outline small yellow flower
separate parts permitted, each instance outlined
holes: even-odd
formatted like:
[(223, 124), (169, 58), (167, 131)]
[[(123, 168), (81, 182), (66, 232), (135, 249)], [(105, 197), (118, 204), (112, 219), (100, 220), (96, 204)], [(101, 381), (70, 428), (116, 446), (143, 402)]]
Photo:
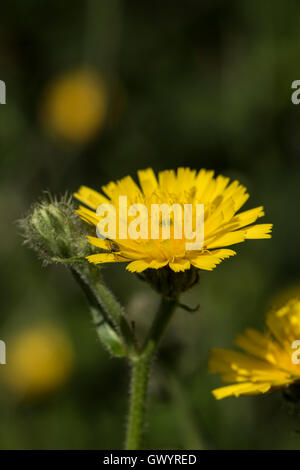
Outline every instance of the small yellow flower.
[[(221, 399), (229, 396), (254, 395), (275, 390), (292, 384), (300, 380), (300, 367), (297, 348), (299, 350), (300, 342), (300, 300), (292, 299), (284, 306), (278, 310), (270, 312), (266, 318), (267, 331), (263, 333), (251, 328), (247, 329), (244, 333), (237, 336), (235, 344), (247, 353), (230, 350), (216, 349), (212, 351), (209, 363), (209, 372), (221, 374), (222, 382), (233, 383), (230, 385), (216, 389), (212, 392), (216, 399)], [(299, 341), (298, 348), (294, 342)]]
[(20, 332), (7, 341), (7, 363), (3, 377), (10, 389), (17, 394), (29, 397), (33, 397), (42, 395), (55, 389), (64, 384), (70, 375), (72, 364), (72, 348), (68, 339), (60, 328), (50, 325), (39, 325)]
[(197, 172), (188, 168), (180, 168), (176, 171), (168, 170), (160, 172), (157, 179), (151, 168), (138, 172), (139, 185), (129, 176), (115, 182), (111, 182), (102, 188), (105, 196), (83, 185), (74, 196), (89, 208), (80, 206), (77, 212), (82, 219), (92, 225), (97, 226), (101, 218), (95, 214), (98, 205), (110, 203), (116, 208), (118, 221), (119, 196), (127, 196), (128, 205), (139, 203), (146, 206), (150, 215), (152, 204), (166, 204), (170, 206), (176, 203), (184, 209), (184, 204), (190, 204), (194, 211), (196, 204), (204, 204), (204, 243), (201, 250), (189, 250), (185, 248), (187, 240), (184, 235), (181, 239), (176, 238), (172, 232), (169, 239), (153, 239), (150, 234), (148, 239), (115, 238), (111, 240), (94, 237), (89, 237), (90, 243), (105, 251), (88, 257), (89, 261), (96, 264), (115, 262), (128, 262), (127, 269), (131, 272), (141, 273), (149, 268), (156, 270), (167, 266), (174, 272), (180, 272), (192, 269), (211, 270), (225, 258), (235, 255), (235, 251), (224, 247), (242, 242), (247, 239), (270, 238), (271, 224), (250, 225), (265, 213), (262, 206), (243, 212), (237, 213), (249, 197), (245, 187), (237, 181), (229, 182), (229, 178), (220, 175), (214, 178), (214, 172), (203, 169)]
[(42, 109), (45, 126), (52, 132), (67, 140), (76, 143), (84, 143), (94, 136), (97, 131), (102, 127), (106, 113), (107, 103), (106, 90), (104, 84), (97, 74), (90, 70), (75, 70), (63, 75), (50, 84), (46, 91)]

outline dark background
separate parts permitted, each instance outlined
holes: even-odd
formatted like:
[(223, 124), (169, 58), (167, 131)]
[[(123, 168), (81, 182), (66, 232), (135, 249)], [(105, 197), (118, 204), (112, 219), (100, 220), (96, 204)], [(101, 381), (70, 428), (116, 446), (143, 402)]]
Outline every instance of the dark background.
[[(200, 284), (184, 296), (184, 301), (190, 305), (201, 304), (200, 312), (192, 315), (179, 309), (163, 343), (151, 385), (146, 444), (147, 448), (276, 449), (300, 448), (300, 419), (293, 417), (280, 392), (267, 396), (216, 401), (209, 391), (220, 384), (219, 378), (207, 374), (206, 365), (211, 347), (231, 347), (234, 336), (248, 326), (263, 328), (263, 318), (270, 305), (278, 304), (291, 293), (299, 293), (299, 164), (300, 108), (291, 103), (291, 83), (300, 77), (300, 10), (298, 1), (217, 1), (153, 2), (105, 0), (74, 1), (22, 0), (1, 3), (0, 77), (7, 85), (7, 104), (0, 106), (1, 307), (0, 338), (7, 343), (7, 365), (0, 365), (0, 448), (18, 449), (81, 448), (121, 448), (126, 422), (128, 372), (126, 362), (109, 358), (98, 342), (81, 292), (63, 268), (53, 266), (44, 270), (33, 253), (23, 247), (15, 223), (46, 188), (55, 194), (75, 191), (82, 183), (99, 190), (102, 184), (150, 166), (157, 170), (182, 166), (212, 169), (236, 179), (248, 187), (251, 197), (246, 209), (263, 204), (267, 213), (262, 222), (274, 223), (273, 240), (251, 240), (237, 248), (238, 256), (226, 261), (211, 272), (201, 274)], [(19, 394), (5, 378), (10, 365), (12, 339), (46, 323), (57, 327), (73, 346), (73, 365), (63, 384), (43, 393)], [(52, 131), (40, 114), (49, 84), (54, 84), (66, 73), (72, 74), (81, 69), (93, 70), (106, 85), (104, 100), (108, 103), (104, 120), (85, 142), (72, 141)], [(106, 279), (142, 331), (148, 326), (158, 301), (157, 295), (119, 264), (105, 268)], [(32, 368), (39, 352), (32, 350)], [(18, 375), (22, 362), (12, 372)]]

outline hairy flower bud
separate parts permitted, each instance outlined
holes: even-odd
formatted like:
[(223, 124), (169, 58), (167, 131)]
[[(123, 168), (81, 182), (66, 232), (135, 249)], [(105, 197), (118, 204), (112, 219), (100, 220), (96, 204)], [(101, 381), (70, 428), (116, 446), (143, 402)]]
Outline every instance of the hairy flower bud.
[(27, 217), (19, 221), (19, 225), (23, 233), (25, 239), (25, 243), (37, 252), (42, 260), (47, 263), (56, 262), (66, 263), (82, 259), (93, 252), (90, 245), (87, 241), (86, 237), (89, 233), (87, 225), (82, 223), (74, 211), (74, 207), (70, 197), (64, 196), (59, 200), (52, 198), (50, 195), (48, 199), (35, 204)]
[(19, 225), (22, 230), (26, 244), (36, 251), (41, 259), (46, 263), (61, 263), (68, 267), (86, 296), (97, 332), (100, 340), (105, 347), (113, 356), (122, 357), (131, 352), (135, 344), (131, 330), (124, 316), (122, 309), (112, 294), (106, 287), (98, 268), (87, 261), (86, 257), (92, 254), (94, 249), (88, 242), (87, 237), (91, 232), (88, 225), (83, 223), (76, 213), (70, 197), (65, 196), (58, 200), (49, 196), (47, 200), (35, 204), (28, 215), (23, 219), (19, 221)]

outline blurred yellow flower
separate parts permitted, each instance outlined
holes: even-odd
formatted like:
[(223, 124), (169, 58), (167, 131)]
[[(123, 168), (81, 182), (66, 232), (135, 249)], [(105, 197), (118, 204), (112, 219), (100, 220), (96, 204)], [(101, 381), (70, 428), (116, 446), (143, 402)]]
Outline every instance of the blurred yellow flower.
[[(160, 235), (156, 240), (150, 236), (146, 239), (141, 238), (133, 239), (129, 237), (117, 237), (111, 240), (94, 237), (89, 237), (90, 244), (106, 251), (88, 257), (89, 261), (96, 264), (115, 262), (128, 262), (127, 269), (132, 272), (142, 272), (150, 268), (157, 270), (165, 267), (169, 268), (174, 272), (181, 272), (193, 269), (211, 270), (224, 259), (237, 254), (232, 250), (224, 247), (242, 242), (248, 239), (270, 238), (271, 224), (262, 224), (252, 225), (256, 220), (265, 214), (262, 206), (239, 213), (237, 213), (247, 200), (249, 196), (245, 187), (235, 180), (229, 184), (229, 178), (220, 175), (214, 178), (214, 172), (203, 169), (197, 172), (188, 168), (178, 168), (177, 171), (169, 170), (159, 172), (158, 179), (151, 168), (138, 171), (139, 187), (129, 175), (117, 182), (111, 182), (102, 188), (105, 196), (83, 185), (74, 196), (91, 209), (81, 206), (77, 212), (82, 219), (96, 227), (101, 219), (96, 213), (97, 206), (110, 203), (117, 211), (116, 221), (120, 220), (119, 197), (127, 196), (128, 205), (141, 204), (147, 208), (147, 213), (150, 218), (152, 206), (166, 204), (170, 208), (174, 203), (182, 208), (180, 224), (186, 223), (182, 215), (186, 205), (190, 205), (194, 214), (197, 204), (204, 204), (204, 243), (202, 249), (187, 249), (187, 239), (185, 234), (179, 238), (175, 234), (174, 214), (170, 224), (173, 228), (169, 238), (165, 239)], [(151, 219), (147, 225), (150, 231)]]
[(49, 392), (64, 384), (69, 377), (72, 367), (72, 347), (69, 340), (61, 329), (55, 326), (46, 325), (42, 325), (26, 329), (18, 333), (7, 342), (7, 363), (5, 367), (4, 379), (11, 390), (18, 394), (32, 397)]
[(251, 328), (247, 329), (244, 333), (237, 336), (235, 343), (247, 353), (230, 350), (218, 349), (213, 350), (209, 362), (209, 372), (221, 374), (222, 381), (233, 384), (216, 389), (212, 392), (216, 399), (221, 399), (229, 396), (254, 395), (275, 390), (292, 384), (300, 380), (300, 360), (299, 356), (300, 338), (300, 300), (292, 299), (284, 306), (278, 310), (270, 312), (266, 318), (267, 331), (263, 333)]
[(300, 282), (293, 284), (285, 287), (275, 294), (270, 300), (269, 305), (271, 309), (276, 309), (281, 307), (286, 303), (287, 303), (289, 299), (296, 298), (300, 298)]
[(77, 143), (83, 143), (87, 141), (95, 135), (103, 125), (107, 108), (107, 93), (103, 81), (92, 70), (75, 70), (61, 76), (52, 82), (48, 87), (46, 91), (42, 107), (42, 114), (45, 125), (50, 131), (67, 140)]

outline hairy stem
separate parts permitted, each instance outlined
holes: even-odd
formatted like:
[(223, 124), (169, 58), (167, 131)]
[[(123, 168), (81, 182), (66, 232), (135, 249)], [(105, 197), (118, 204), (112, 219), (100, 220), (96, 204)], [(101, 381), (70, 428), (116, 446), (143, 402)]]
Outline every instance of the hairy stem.
[(75, 279), (81, 287), (87, 298), (92, 316), (99, 338), (102, 343), (109, 351), (112, 355), (119, 356), (129, 355), (136, 350), (136, 345), (133, 333), (127, 321), (121, 306), (99, 276), (99, 272), (92, 266), (85, 266), (81, 265), (76, 267), (71, 267), (71, 271)]
[(176, 300), (163, 298), (159, 309), (151, 327), (149, 334), (140, 353), (132, 362), (132, 373), (130, 395), (129, 417), (126, 441), (126, 450), (136, 450), (140, 448), (143, 435), (145, 420), (145, 414), (149, 379), (153, 357), (157, 347), (172, 316), (176, 306)]

